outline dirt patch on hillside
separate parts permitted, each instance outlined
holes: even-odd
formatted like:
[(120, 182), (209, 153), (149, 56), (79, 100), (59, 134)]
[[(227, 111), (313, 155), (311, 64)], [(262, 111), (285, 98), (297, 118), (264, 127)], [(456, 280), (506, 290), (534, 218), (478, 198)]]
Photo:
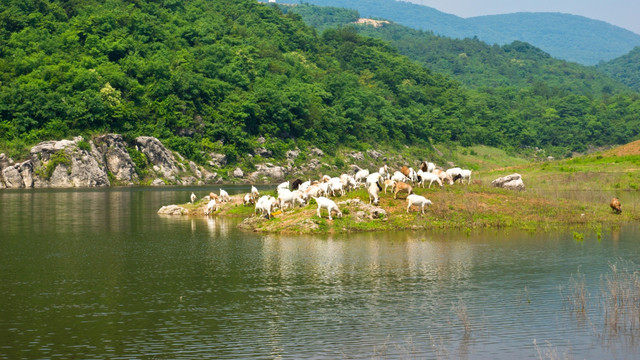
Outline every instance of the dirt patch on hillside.
[(640, 155), (640, 140), (624, 145), (620, 146), (609, 150), (603, 153), (606, 156), (621, 156), (636, 155)]

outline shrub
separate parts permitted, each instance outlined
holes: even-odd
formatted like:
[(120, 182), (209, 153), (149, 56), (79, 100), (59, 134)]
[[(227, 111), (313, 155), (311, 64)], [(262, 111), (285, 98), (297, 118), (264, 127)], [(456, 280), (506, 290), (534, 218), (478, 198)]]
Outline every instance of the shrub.
[(70, 157), (64, 150), (60, 150), (52, 154), (48, 162), (42, 167), (35, 170), (36, 174), (46, 180), (49, 180), (58, 165), (62, 164), (66, 166), (68, 174), (71, 174), (71, 168), (72, 162)]

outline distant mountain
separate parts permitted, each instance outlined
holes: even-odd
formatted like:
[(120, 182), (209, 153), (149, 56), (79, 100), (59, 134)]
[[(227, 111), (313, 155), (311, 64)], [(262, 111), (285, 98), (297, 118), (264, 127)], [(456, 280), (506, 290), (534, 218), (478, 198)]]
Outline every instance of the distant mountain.
[[(430, 7), (394, 0), (307, 0), (306, 3), (324, 6), (341, 7), (358, 10), (363, 17), (371, 17), (384, 18), (415, 29), (432, 31), (436, 34), (460, 39), (477, 37), (488, 44), (507, 44), (517, 40), (529, 43), (545, 51), (554, 57), (587, 65), (594, 65), (601, 61), (607, 61), (627, 53), (636, 46), (640, 46), (640, 35), (605, 22), (574, 15), (557, 13), (521, 13), (475, 17), (466, 19), (453, 15), (444, 13)], [(281, 0), (280, 3), (300, 3), (293, 0)]]
[[(359, 34), (386, 40), (402, 54), (425, 65), (435, 72), (444, 73), (466, 85), (473, 88), (484, 88), (511, 87), (519, 89), (534, 87), (539, 88), (544, 87), (554, 93), (569, 93), (593, 96), (605, 93), (608, 94), (629, 91), (628, 87), (591, 67), (553, 58), (545, 52), (527, 43), (516, 41), (503, 46), (489, 45), (476, 39), (454, 39), (415, 29), (394, 23), (381, 22), (379, 26), (363, 25), (354, 26)], [(302, 16), (304, 21), (320, 30), (354, 24), (360, 17), (357, 10), (301, 4), (294, 6), (282, 6), (283, 12), (294, 12)]]
[(605, 74), (616, 79), (630, 87), (640, 92), (640, 47), (636, 47), (629, 53), (605, 63), (598, 64), (596, 68)]

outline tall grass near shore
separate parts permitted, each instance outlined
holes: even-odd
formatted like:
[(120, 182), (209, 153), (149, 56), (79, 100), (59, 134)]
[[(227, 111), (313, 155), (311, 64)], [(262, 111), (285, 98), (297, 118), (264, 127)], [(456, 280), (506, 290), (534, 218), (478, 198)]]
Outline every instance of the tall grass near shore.
[(586, 319), (596, 334), (603, 340), (610, 341), (621, 339), (630, 340), (630, 344), (638, 345), (637, 340), (640, 335), (640, 272), (637, 265), (631, 262), (620, 261), (609, 264), (609, 271), (601, 276), (600, 293), (591, 297), (586, 288), (584, 275), (580, 273), (572, 275), (569, 281), (568, 290), (565, 299), (572, 314), (579, 316), (582, 320)]

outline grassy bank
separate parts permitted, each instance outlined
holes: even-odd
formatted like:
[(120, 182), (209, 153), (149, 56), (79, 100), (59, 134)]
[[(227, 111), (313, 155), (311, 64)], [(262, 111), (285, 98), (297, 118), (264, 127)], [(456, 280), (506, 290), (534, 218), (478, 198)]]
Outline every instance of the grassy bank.
[[(515, 228), (535, 231), (574, 226), (578, 227), (590, 226), (595, 229), (624, 223), (640, 221), (640, 197), (637, 190), (640, 179), (640, 155), (612, 150), (567, 160), (533, 162), (510, 155), (501, 150), (484, 147), (474, 147), (460, 150), (455, 156), (462, 167), (474, 168), (472, 179), (480, 180), (480, 184), (446, 186), (442, 188), (434, 186), (430, 189), (416, 188), (415, 192), (430, 199), (433, 203), (422, 216), (415, 207), (406, 212), (406, 195), (402, 194), (398, 200), (394, 199), (392, 194), (381, 194), (380, 207), (386, 211), (386, 216), (371, 216), (367, 209), (369, 200), (366, 190), (361, 189), (334, 199), (344, 214), (342, 218), (327, 219), (326, 211), (318, 218), (315, 204), (282, 212), (278, 211), (271, 219), (254, 216), (254, 207), (242, 205), (241, 196), (232, 196), (232, 201), (221, 206), (214, 216), (232, 216), (248, 218), (241, 225), (248, 230), (275, 233), (340, 233), (358, 231), (387, 231), (411, 229), (458, 229), (464, 231), (480, 228)], [(491, 187), (490, 183), (495, 178), (516, 172), (521, 174), (527, 189), (521, 193)], [(614, 195), (622, 200), (623, 212), (619, 215), (613, 213), (608, 204)], [(202, 216), (202, 208), (207, 204), (201, 203), (185, 205), (190, 214)]]

